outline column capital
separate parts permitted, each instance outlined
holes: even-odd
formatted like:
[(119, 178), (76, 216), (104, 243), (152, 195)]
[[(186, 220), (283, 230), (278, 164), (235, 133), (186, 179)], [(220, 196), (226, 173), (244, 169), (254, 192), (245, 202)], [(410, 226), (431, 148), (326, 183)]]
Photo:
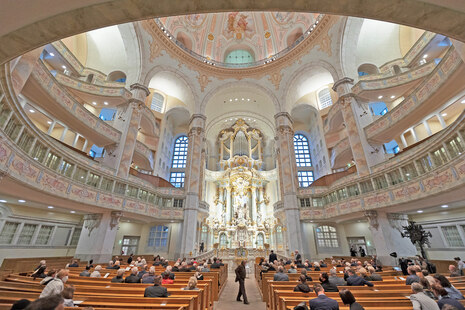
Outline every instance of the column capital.
[(123, 212), (119, 211), (112, 211), (111, 213), (111, 217), (110, 226), (111, 230), (118, 225), (120, 220), (123, 215)]
[(378, 217), (378, 212), (374, 210), (366, 210), (364, 214), (367, 219), (370, 226), (370, 228), (372, 228), (376, 230), (378, 230), (379, 226)]
[(139, 93), (139, 92), (143, 92), (141, 93), (146, 95), (144, 96), (147, 97), (150, 95), (150, 91), (147, 86), (144, 85), (139, 83), (135, 83), (131, 85), (130, 86), (130, 90), (133, 94), (133, 96)]
[(98, 228), (100, 224), (102, 218), (102, 214), (87, 214), (85, 215), (84, 216), (84, 229), (85, 227), (88, 231), (88, 232), (89, 237), (93, 229)]
[(340, 96), (349, 92), (350, 92), (351, 86), (354, 82), (354, 80), (348, 77), (345, 77), (339, 80), (334, 83), (332, 89)]
[(287, 112), (280, 112), (274, 115), (274, 116), (277, 128), (280, 124), (287, 124), (290, 126), (294, 125), (293, 124), (293, 121), (289, 113)]

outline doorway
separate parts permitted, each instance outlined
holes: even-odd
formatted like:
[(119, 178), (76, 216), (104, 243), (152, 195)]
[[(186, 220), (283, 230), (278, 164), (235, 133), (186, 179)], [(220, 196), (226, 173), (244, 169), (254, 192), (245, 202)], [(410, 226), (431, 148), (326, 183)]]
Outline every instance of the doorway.
[(360, 249), (361, 247), (364, 251), (366, 255), (369, 255), (366, 243), (365, 237), (347, 237), (348, 244), (350, 250), (353, 246), (355, 248), (357, 252), (357, 256), (361, 256), (360, 253)]
[(138, 248), (139, 238), (141, 237), (137, 236), (124, 236), (122, 242), (122, 249), (121, 247), (122, 255), (124, 255), (137, 254)]

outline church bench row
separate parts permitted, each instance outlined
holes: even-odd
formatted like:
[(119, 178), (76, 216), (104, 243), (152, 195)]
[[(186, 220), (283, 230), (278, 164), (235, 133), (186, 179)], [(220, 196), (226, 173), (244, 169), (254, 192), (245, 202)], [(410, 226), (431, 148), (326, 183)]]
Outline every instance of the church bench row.
[[(381, 296), (386, 292), (406, 293), (403, 295), (410, 295), (411, 291), (410, 286), (405, 285), (405, 281), (398, 281), (394, 283), (387, 284), (382, 281), (373, 281), (375, 287), (361, 286), (339, 286), (339, 289), (347, 288), (353, 292), (356, 291), (362, 291), (371, 292), (380, 296)], [(297, 281), (274, 281), (270, 280), (266, 291), (269, 292), (268, 299), (263, 301), (272, 304), (277, 300), (274, 296), (276, 294), (276, 290), (293, 292), (294, 287), (300, 282)], [(455, 281), (451, 279), (454, 286), (460, 290), (465, 290), (465, 283), (461, 280)], [(307, 283), (311, 288), (314, 283), (320, 283), (317, 281)]]
[[(135, 296), (139, 297), (144, 295), (145, 288), (152, 285), (148, 284), (137, 284), (115, 283), (108, 284), (107, 286), (95, 286), (90, 283), (82, 285), (70, 283), (74, 285), (76, 290), (75, 294), (85, 296), (121, 296), (130, 297)], [(198, 295), (199, 303), (199, 309), (212, 309), (212, 302), (209, 295), (208, 286), (205, 284), (198, 284), (200, 291), (193, 291), (183, 290), (181, 289), (187, 285), (187, 282), (184, 283), (164, 285), (170, 294), (183, 296)], [(41, 292), (44, 286), (38, 286), (34, 283), (0, 281), (0, 289), (7, 290), (24, 290)]]
[[(79, 296), (80, 300), (89, 300), (90, 297), (94, 301), (95, 297), (114, 296), (120, 297), (143, 298), (145, 288), (151, 285), (149, 284), (133, 284), (133, 287), (128, 287), (129, 284), (118, 284), (114, 283), (111, 285), (105, 286), (79, 285), (75, 285), (75, 301)], [(210, 309), (212, 305), (206, 295), (207, 291), (202, 288), (202, 285), (199, 286), (200, 290), (194, 291), (183, 290), (181, 289), (187, 285), (187, 282), (180, 284), (174, 284), (166, 285), (168, 291), (171, 295), (170, 297), (194, 297), (194, 305), (193, 310)], [(35, 292), (40, 293), (44, 287), (36, 283), (16, 282), (2, 281), (4, 282), (0, 282), (0, 290)]]

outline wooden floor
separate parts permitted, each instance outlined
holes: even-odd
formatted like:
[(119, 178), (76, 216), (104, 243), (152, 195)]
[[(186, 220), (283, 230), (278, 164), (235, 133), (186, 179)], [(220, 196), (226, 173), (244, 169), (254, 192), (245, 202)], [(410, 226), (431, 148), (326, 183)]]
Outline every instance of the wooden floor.
[(257, 283), (252, 272), (249, 275), (245, 282), (247, 296), (250, 304), (246, 305), (242, 302), (237, 302), (236, 299), (238, 291), (239, 284), (235, 282), (235, 276), (234, 271), (230, 271), (228, 277), (226, 285), (222, 293), (219, 298), (218, 302), (215, 302), (214, 306), (214, 310), (240, 310), (244, 309), (253, 310), (266, 310), (266, 303), (262, 301), (262, 297), (261, 297)]

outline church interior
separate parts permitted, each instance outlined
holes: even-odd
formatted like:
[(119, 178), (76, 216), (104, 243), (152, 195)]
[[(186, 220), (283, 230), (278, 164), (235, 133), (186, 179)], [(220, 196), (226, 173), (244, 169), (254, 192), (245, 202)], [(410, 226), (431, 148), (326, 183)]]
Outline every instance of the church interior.
[[(44, 287), (32, 274), (39, 261), (46, 260), (47, 268), (66, 272), (66, 282), (73, 287), (75, 307), (98, 309), (247, 309), (235, 301), (238, 269), (244, 263), (248, 301), (259, 309), (275, 310), (297, 309), (298, 304), (316, 298), (322, 272), (338, 271), (334, 276), (343, 277), (353, 269), (362, 275), (373, 266), (385, 281), (374, 281), (374, 287), (343, 287), (353, 293), (362, 308), (345, 303), (342, 293), (326, 292), (343, 309), (435, 309), (412, 308), (411, 287), (405, 285), (405, 264), (418, 265), (431, 274), (446, 276), (460, 295), (465, 293), (465, 220), (465, 4), (453, 2), (411, 0), (389, 5), (378, 0), (289, 3), (272, 0), (261, 2), (196, 1), (102, 0), (40, 2), (1, 4), (0, 17), (0, 299), (0, 309), (8, 309), (19, 299), (37, 300)], [(118, 270), (103, 270), (101, 279), (78, 276), (87, 267), (114, 265), (120, 260), (128, 277), (136, 268), (164, 277), (166, 266), (195, 266), (190, 270), (180, 270), (173, 283), (166, 285), (171, 296), (158, 300), (142, 297), (147, 284), (109, 284)], [(303, 268), (308, 272), (313, 293), (293, 292)], [(197, 291), (183, 290), (198, 265), (202, 276)], [(282, 266), (290, 284), (272, 278)], [(458, 277), (453, 277), (451, 267), (458, 269)], [(447, 298), (439, 293), (439, 304)]]

